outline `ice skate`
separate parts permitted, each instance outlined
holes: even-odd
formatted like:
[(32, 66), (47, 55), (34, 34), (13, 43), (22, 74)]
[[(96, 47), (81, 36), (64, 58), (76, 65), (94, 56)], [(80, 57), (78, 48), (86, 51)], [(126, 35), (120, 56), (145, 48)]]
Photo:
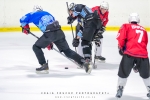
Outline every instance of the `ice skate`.
[[(90, 66), (94, 67), (92, 68), (94, 69), (98, 68), (96, 67), (98, 66), (92, 63), (90, 63)], [(77, 66), (77, 69), (81, 69), (85, 68), (81, 65), (82, 66)]]
[(97, 64), (96, 66), (95, 62), (96, 61), (92, 62), (92, 55), (91, 57), (90, 61), (91, 59), (90, 66), (92, 66), (93, 69), (96, 69), (97, 68)]
[(43, 64), (40, 68), (36, 68), (36, 73), (39, 74), (48, 74), (49, 72), (49, 70), (48, 63)]
[(95, 58), (96, 60), (101, 62), (105, 62), (106, 58), (105, 58), (101, 56), (95, 56)]
[(83, 66), (81, 65), (76, 67), (78, 68), (76, 69), (83, 69)]
[(123, 90), (123, 86), (119, 86), (117, 92), (116, 96), (117, 98), (121, 98), (122, 96)]
[(90, 59), (86, 59), (84, 63), (83, 64), (84, 70), (85, 68), (86, 73), (90, 74), (92, 70), (92, 65)]
[(147, 95), (147, 96), (150, 100), (150, 91)]
[(147, 87), (148, 89), (147, 97), (150, 99), (150, 86)]

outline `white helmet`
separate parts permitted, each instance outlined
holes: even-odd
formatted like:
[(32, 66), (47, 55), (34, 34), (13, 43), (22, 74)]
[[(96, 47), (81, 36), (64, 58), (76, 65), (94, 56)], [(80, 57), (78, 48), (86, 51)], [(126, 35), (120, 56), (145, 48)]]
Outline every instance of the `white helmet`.
[(33, 8), (33, 12), (39, 11), (43, 11), (43, 8), (41, 6), (35, 5)]
[(100, 9), (101, 8), (108, 10), (109, 9), (109, 5), (108, 2), (102, 1), (100, 5)]
[(129, 23), (134, 22), (140, 23), (140, 19), (138, 14), (136, 13), (131, 13), (129, 16), (129, 20), (128, 18)]
[(77, 5), (75, 3), (71, 3), (68, 7), (68, 10), (74, 10), (74, 7)]

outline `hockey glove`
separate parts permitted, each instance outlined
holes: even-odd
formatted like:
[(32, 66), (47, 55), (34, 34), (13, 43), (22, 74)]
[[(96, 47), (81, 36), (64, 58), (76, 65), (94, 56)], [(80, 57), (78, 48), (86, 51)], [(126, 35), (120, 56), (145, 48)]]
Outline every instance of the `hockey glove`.
[(48, 50), (52, 50), (53, 48), (53, 43), (50, 43), (47, 47)]
[(70, 16), (68, 17), (67, 18), (67, 22), (68, 20), (67, 24), (72, 24), (76, 18), (74, 18)]
[(100, 39), (98, 39), (95, 41), (95, 45), (98, 47), (100, 47), (101, 42)]
[(73, 47), (78, 47), (79, 45), (79, 39), (74, 38), (72, 43)]
[(100, 47), (101, 42), (100, 44), (100, 42), (95, 42), (95, 45), (98, 47)]
[(95, 41), (95, 45), (99, 47), (101, 43), (100, 39), (101, 35), (102, 34), (97, 33), (94, 38), (93, 41)]
[(22, 32), (26, 34), (27, 36), (30, 32), (30, 28), (28, 24), (27, 24), (23, 27), (22, 28)]
[(99, 29), (98, 33), (101, 34), (103, 34), (105, 31), (105, 27), (103, 26)]
[(124, 45), (122, 49), (118, 46), (120, 56), (121, 55), (122, 56), (123, 55), (125, 50), (126, 50), (126, 45)]
[(122, 57), (123, 55), (123, 50), (121, 49), (119, 49), (119, 53)]

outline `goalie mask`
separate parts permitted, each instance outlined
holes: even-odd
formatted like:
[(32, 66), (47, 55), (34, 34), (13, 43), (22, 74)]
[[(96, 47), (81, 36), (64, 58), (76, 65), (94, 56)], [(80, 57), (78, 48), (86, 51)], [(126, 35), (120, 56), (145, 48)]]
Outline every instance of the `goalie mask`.
[(128, 18), (129, 23), (134, 22), (140, 23), (140, 19), (138, 14), (136, 13), (131, 13), (129, 16), (129, 20)]

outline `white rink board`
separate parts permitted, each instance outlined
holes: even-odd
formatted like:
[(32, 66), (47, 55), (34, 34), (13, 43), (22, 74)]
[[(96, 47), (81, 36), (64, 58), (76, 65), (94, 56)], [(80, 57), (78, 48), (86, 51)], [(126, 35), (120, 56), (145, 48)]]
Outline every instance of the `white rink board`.
[[(35, 5), (39, 5), (43, 7), (43, 9), (49, 12), (59, 21), (60, 25), (64, 26), (67, 25), (67, 18), (68, 16), (66, 2), (70, 3), (69, 4), (73, 2), (77, 4), (84, 4), (91, 8), (95, 6), (99, 6), (100, 4), (103, 0), (65, 0), (24, 0), (0, 0), (0, 10), (1, 14), (0, 19), (0, 27), (16, 27), (20, 26), (19, 19), (27, 13), (32, 12), (33, 6)], [(150, 25), (150, 20), (149, 22), (150, 14), (150, 9), (149, 4), (150, 6), (150, 0), (105, 0), (103, 1), (107, 1), (109, 4), (109, 21), (107, 25), (108, 26), (119, 26), (123, 24), (121, 23), (128, 22), (128, 17), (130, 13), (137, 12), (140, 16), (140, 20), (141, 20), (140, 24), (145, 27), (149, 27)], [(76, 25), (75, 23), (72, 25)]]

